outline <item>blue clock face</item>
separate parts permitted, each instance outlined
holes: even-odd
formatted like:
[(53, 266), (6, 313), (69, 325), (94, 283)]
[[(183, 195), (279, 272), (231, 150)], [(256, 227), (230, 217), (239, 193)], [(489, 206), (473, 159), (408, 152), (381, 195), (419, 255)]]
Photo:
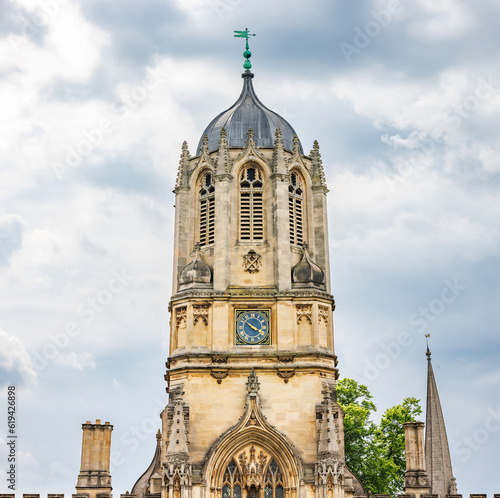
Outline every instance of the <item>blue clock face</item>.
[(270, 344), (270, 310), (236, 310), (236, 345), (257, 345)]

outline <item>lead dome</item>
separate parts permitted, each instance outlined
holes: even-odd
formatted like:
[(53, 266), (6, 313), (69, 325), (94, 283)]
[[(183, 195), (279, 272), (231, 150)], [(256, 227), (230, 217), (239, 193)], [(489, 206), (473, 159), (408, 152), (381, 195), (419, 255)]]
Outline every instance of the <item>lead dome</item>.
[[(265, 106), (258, 98), (253, 87), (252, 81), (254, 74), (248, 70), (241, 75), (244, 80), (242, 91), (238, 99), (232, 106), (215, 117), (206, 128), (198, 144), (197, 154), (201, 153), (204, 135), (208, 136), (208, 151), (215, 151), (218, 147), (222, 128), (226, 129), (228, 145), (235, 147), (244, 147), (246, 143), (248, 130), (252, 127), (255, 145), (263, 147), (273, 147), (274, 143), (276, 130), (281, 129), (283, 144), (285, 149), (293, 150), (293, 138), (296, 134), (292, 126), (282, 117)], [(302, 146), (299, 141), (300, 152), (303, 153)]]

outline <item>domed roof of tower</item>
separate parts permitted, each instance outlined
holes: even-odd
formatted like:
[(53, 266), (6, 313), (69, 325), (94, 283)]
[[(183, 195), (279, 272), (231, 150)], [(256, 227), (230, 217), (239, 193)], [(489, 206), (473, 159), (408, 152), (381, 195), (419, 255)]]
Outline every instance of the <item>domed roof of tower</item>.
[(303, 252), (301, 260), (296, 264), (292, 270), (292, 282), (295, 284), (310, 286), (323, 286), (325, 281), (324, 272), (321, 267), (312, 261), (309, 256), (307, 243), (303, 243)]
[[(249, 128), (254, 131), (254, 142), (256, 146), (274, 147), (275, 133), (277, 128), (281, 129), (283, 143), (285, 149), (293, 150), (293, 138), (296, 134), (292, 126), (282, 117), (265, 106), (258, 98), (253, 87), (252, 80), (254, 74), (247, 69), (242, 75), (244, 81), (242, 91), (237, 101), (228, 109), (221, 113), (212, 120), (203, 133), (197, 148), (197, 154), (200, 154), (203, 142), (203, 136), (207, 134), (209, 151), (216, 150), (219, 146), (220, 134), (222, 127), (226, 129), (228, 145), (235, 147), (245, 147)], [(300, 150), (303, 154), (302, 146), (299, 141)]]
[(181, 270), (179, 278), (179, 285), (181, 290), (192, 285), (208, 285), (211, 281), (211, 269), (201, 258), (199, 249), (201, 248), (198, 242), (195, 246), (195, 254), (194, 259)]

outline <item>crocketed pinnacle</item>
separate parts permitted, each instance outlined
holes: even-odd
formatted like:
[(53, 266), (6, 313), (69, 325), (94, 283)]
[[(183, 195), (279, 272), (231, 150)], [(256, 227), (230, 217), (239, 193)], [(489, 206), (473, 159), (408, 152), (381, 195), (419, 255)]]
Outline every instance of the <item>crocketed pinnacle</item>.
[(183, 409), (184, 403), (181, 397), (179, 396), (174, 399), (174, 407), (173, 420), (169, 439), (167, 447), (167, 451), (166, 455), (167, 459), (171, 458), (174, 456), (178, 457), (188, 455), (187, 439), (186, 434), (186, 429)]

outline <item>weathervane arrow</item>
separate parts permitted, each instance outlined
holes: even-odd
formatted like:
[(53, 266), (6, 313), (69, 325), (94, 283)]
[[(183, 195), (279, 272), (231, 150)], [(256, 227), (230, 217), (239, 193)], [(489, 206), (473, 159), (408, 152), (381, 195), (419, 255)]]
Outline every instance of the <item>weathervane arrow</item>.
[(252, 66), (249, 60), (252, 54), (249, 49), (249, 45), (248, 41), (250, 36), (257, 36), (254, 34), (249, 32), (248, 28), (244, 28), (246, 29), (242, 31), (236, 30), (234, 32), (234, 37), (246, 38), (245, 52), (243, 54), (246, 60), (245, 61), (243, 65), (243, 66), (246, 70), (250, 70)]

